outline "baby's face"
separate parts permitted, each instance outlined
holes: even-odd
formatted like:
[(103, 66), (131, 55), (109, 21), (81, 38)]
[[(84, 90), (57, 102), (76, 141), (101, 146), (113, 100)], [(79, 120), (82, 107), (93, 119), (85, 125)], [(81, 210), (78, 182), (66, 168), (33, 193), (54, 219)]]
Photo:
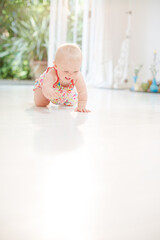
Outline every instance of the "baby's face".
[(67, 84), (68, 83), (73, 79), (74, 79), (74, 81), (80, 72), (81, 62), (82, 61), (78, 59), (76, 60), (70, 60), (64, 59), (62, 60), (57, 63), (56, 63), (58, 75), (60, 79), (61, 82), (62, 80), (62, 82)]

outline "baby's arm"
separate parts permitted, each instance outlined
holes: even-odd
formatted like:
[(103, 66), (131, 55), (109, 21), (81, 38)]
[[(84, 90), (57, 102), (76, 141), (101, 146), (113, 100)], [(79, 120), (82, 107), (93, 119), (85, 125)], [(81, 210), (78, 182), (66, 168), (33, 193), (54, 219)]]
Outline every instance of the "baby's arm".
[(48, 99), (51, 100), (56, 99), (60, 97), (60, 93), (56, 91), (53, 87), (53, 85), (56, 81), (57, 79), (56, 74), (54, 69), (51, 69), (46, 75), (43, 80), (42, 91), (43, 95)]
[(82, 75), (81, 72), (78, 74), (78, 78), (76, 80), (75, 84), (78, 94), (78, 104), (76, 109), (75, 110), (75, 111), (82, 112), (89, 112), (91, 111), (86, 109), (87, 99), (88, 97), (86, 85)]

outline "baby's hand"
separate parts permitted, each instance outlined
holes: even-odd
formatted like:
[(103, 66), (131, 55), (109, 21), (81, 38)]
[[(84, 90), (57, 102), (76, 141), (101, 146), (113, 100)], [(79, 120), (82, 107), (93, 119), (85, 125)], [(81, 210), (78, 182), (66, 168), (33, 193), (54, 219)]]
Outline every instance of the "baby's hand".
[(78, 112), (83, 112), (85, 113), (92, 112), (84, 107), (78, 107), (73, 111)]

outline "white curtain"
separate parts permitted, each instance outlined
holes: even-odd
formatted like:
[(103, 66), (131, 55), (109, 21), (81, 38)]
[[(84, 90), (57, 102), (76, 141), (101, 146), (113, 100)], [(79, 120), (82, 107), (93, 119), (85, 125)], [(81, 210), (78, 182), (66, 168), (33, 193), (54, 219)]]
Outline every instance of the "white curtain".
[(67, 25), (68, 7), (68, 0), (51, 0), (50, 11), (50, 18), (49, 35), (49, 39), (48, 58), (48, 66), (52, 66), (55, 54), (55, 52), (59, 45), (66, 42), (67, 36)]
[(84, 58), (84, 63), (82, 66), (82, 71), (85, 76), (88, 85), (99, 87), (103, 87), (110, 88), (114, 86), (115, 77), (114, 74), (115, 68), (118, 63), (121, 53), (121, 47), (125, 38), (125, 33), (127, 26), (128, 16), (124, 13), (128, 10), (129, 4), (129, 0), (91, 0), (93, 1), (88, 0), (85, 4), (86, 4), (85, 11), (89, 11), (88, 19), (86, 13), (84, 13), (84, 30), (82, 42), (82, 47)]
[[(89, 45), (88, 46), (88, 52), (87, 61), (84, 62), (86, 62), (87, 68), (83, 71), (87, 81), (88, 85), (98, 86), (103, 87), (111, 87), (112, 85), (112, 70), (113, 72), (112, 58), (111, 37), (110, 30), (109, 13), (109, 9), (107, 6), (108, 0), (98, 0), (100, 1), (93, 0), (90, 4), (90, 23), (89, 28), (86, 34), (88, 34), (87, 41), (89, 42), (85, 44)], [(85, 41), (86, 36), (83, 35), (83, 41)], [(84, 25), (85, 27), (85, 22)]]
[[(82, 39), (82, 48), (83, 56), (82, 71), (88, 85), (99, 87), (115, 87), (119, 88), (124, 87), (124, 80), (128, 79), (132, 82), (132, 77), (134, 73), (134, 69), (141, 64), (143, 64), (142, 70), (139, 76), (139, 80), (144, 82), (151, 78), (150, 67), (153, 60), (153, 53), (156, 49), (158, 56), (160, 55), (159, 51), (160, 34), (158, 22), (160, 21), (160, 13), (159, 15), (160, 4), (160, 0), (84, 0), (83, 30)], [(67, 39), (68, 2), (71, 0), (51, 0), (49, 51), (48, 65), (52, 65), (55, 52), (59, 44), (64, 43)], [(78, 25), (79, 17), (78, 19), (80, 0), (75, 0), (75, 11), (74, 34), (73, 42), (77, 42), (77, 36), (76, 29)], [(132, 9), (132, 22), (129, 21), (129, 15), (125, 13)], [(127, 38), (127, 35), (131, 35), (131, 38)]]
[[(120, 56), (121, 48), (122, 43), (125, 37), (125, 33), (127, 26), (127, 16), (125, 13), (128, 9), (129, 0), (85, 0), (84, 3), (83, 28), (82, 41), (82, 49), (83, 57), (82, 72), (88, 85), (99, 87), (104, 87), (108, 88), (113, 87), (114, 83), (114, 70)], [(67, 6), (69, 0), (51, 0), (51, 9), (50, 32), (49, 57), (48, 64), (52, 64), (54, 58), (54, 54), (56, 49), (58, 45), (65, 42), (67, 38), (67, 23), (68, 11)], [(75, 0), (75, 18), (74, 31), (73, 42), (76, 42), (76, 29), (78, 18), (78, 8), (79, 0)]]
[(157, 81), (160, 82), (160, 69), (159, 65), (160, 59), (160, 34), (158, 22), (160, 22), (160, 0), (85, 0), (84, 24), (82, 46), (84, 61), (82, 66), (82, 70), (88, 85), (99, 87), (114, 88), (130, 88), (133, 82), (134, 69), (142, 63), (143, 67), (138, 77), (138, 83), (145, 82), (152, 78), (150, 68), (153, 63), (153, 55), (155, 50), (157, 53)]

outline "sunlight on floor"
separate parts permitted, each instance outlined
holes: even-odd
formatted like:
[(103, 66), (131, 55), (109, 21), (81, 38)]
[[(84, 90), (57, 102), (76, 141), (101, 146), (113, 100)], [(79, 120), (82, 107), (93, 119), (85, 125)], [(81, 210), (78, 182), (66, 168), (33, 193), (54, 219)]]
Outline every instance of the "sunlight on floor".
[(0, 184), (1, 190), (0, 197), (1, 201), (0, 210), (0, 239), (5, 240), (54, 240), (129, 240), (160, 240), (160, 234), (160, 186), (160, 156), (159, 152), (160, 132), (160, 99), (159, 94), (134, 93), (127, 90), (118, 91), (99, 89), (89, 89), (89, 97), (88, 108), (92, 110), (90, 114), (75, 113), (74, 108), (60, 107), (51, 105), (47, 108), (38, 108), (33, 105), (33, 94), (31, 86), (0, 86), (0, 144), (1, 148), (0, 163)]

